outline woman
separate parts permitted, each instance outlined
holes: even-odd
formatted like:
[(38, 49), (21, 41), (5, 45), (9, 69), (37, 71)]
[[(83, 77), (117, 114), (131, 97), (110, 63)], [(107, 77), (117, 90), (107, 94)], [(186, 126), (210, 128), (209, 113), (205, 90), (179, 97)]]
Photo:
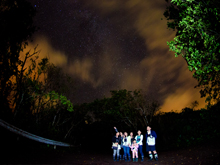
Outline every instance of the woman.
[(113, 160), (116, 161), (115, 157), (117, 153), (117, 161), (119, 161), (119, 155), (121, 147), (120, 146), (121, 142), (121, 138), (119, 136), (119, 132), (116, 132), (116, 135), (112, 138), (112, 142), (113, 156)]
[(130, 132), (131, 144), (133, 144), (133, 142), (135, 139), (134, 135), (133, 137), (133, 132)]
[(119, 132), (119, 136), (121, 139), (121, 145), (120, 156), (120, 160), (124, 160), (124, 153), (123, 144), (123, 140), (124, 136), (122, 132)]
[(131, 160), (130, 157), (130, 147), (129, 146), (131, 145), (131, 141), (130, 136), (128, 136), (127, 132), (124, 132), (123, 144), (124, 154), (125, 161), (130, 161)]
[[(120, 160), (124, 160), (124, 155), (123, 144), (123, 140), (124, 136), (122, 132), (119, 132), (119, 136), (121, 141), (121, 145), (120, 156)], [(116, 127), (115, 126), (114, 128), (117, 133), (118, 131)]]
[(139, 129), (137, 133), (139, 134), (135, 137), (135, 138), (138, 145), (139, 145), (138, 150), (141, 155), (141, 160), (143, 163), (144, 159), (144, 155), (142, 150), (143, 146), (143, 135), (142, 135), (140, 130)]
[(129, 134), (131, 140), (131, 144), (132, 146), (134, 139), (135, 141), (135, 137), (133, 136), (133, 132), (130, 132), (130, 136)]

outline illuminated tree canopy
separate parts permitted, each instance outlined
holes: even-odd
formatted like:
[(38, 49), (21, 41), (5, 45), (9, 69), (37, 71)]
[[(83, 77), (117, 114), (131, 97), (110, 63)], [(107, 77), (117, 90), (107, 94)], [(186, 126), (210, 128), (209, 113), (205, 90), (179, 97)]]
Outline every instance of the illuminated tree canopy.
[(167, 18), (168, 22), (167, 24), (169, 28), (176, 30), (176, 34), (175, 38), (171, 41), (166, 43), (169, 45), (170, 50), (174, 51), (176, 57), (180, 55), (185, 59), (188, 65), (188, 69), (193, 72), (193, 77), (198, 80), (198, 85), (195, 87), (201, 87), (201, 97), (210, 96), (206, 98), (208, 102), (212, 99), (219, 100), (220, 82), (220, 60), (220, 18), (220, 2), (217, 0), (172, 0), (170, 1), (166, 0), (169, 5), (163, 15)]

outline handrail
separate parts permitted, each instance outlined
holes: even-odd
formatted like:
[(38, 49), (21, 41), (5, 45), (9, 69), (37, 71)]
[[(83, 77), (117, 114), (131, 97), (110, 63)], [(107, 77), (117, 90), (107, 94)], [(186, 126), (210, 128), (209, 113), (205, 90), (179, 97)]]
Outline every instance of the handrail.
[(74, 147), (71, 144), (63, 142), (53, 140), (41, 137), (30, 133), (16, 127), (0, 119), (0, 126), (1, 126), (7, 129), (12, 132), (27, 138), (32, 140), (36, 140), (35, 141), (47, 144), (54, 145), (54, 148), (56, 148), (56, 146), (70, 147)]

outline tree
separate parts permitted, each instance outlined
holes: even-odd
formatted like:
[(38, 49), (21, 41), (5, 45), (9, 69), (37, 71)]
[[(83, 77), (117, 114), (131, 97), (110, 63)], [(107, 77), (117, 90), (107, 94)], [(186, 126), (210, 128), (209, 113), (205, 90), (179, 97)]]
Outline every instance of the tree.
[(194, 110), (197, 106), (198, 108), (199, 103), (196, 99), (195, 102), (194, 100), (191, 104), (191, 108)]
[[(61, 128), (68, 121), (73, 110), (73, 105), (67, 98), (65, 95), (65, 91), (67, 91), (66, 86), (60, 82), (56, 85), (57, 81), (53, 81), (54, 77), (50, 76), (56, 72), (57, 74), (60, 69), (49, 63), (49, 59), (45, 58), (37, 62), (39, 52), (35, 48), (33, 53), (26, 52), (24, 60), (21, 59), (21, 54), (25, 49), (32, 34), (36, 31), (36, 27), (33, 24), (33, 18), (36, 12), (29, 2), (25, 0), (1, 0), (0, 3), (0, 70), (0, 104), (2, 107), (0, 111), (1, 118), (6, 118), (18, 126), (29, 128), (33, 131), (42, 130), (38, 132), (44, 132), (48, 133), (61, 132), (67, 134), (66, 128)], [(64, 74), (62, 74), (62, 80), (69, 82), (70, 78)], [(31, 60), (31, 65), (27, 66), (27, 61)], [(61, 72), (59, 72), (57, 76), (61, 76)], [(57, 131), (59, 127), (61, 130)]]
[(176, 30), (176, 36), (173, 41), (167, 42), (169, 46), (170, 50), (174, 51), (176, 57), (180, 55), (185, 59), (188, 65), (188, 69), (193, 72), (193, 77), (198, 80), (198, 85), (195, 87), (201, 87), (201, 97), (207, 97), (207, 101), (216, 100), (220, 100), (220, 2), (217, 0), (171, 0), (170, 4), (167, 8), (164, 14), (168, 21), (172, 21), (167, 23), (169, 29), (170, 28)]
[(65, 73), (63, 69), (58, 67), (53, 64), (49, 64), (47, 68), (47, 75), (45, 81), (45, 85), (47, 86), (47, 90), (50, 91), (54, 90), (55, 91), (60, 94), (64, 95), (69, 98), (72, 97), (70, 98), (74, 97), (74, 90), (75, 88), (73, 78), (69, 76), (69, 75)]
[(7, 98), (11, 90), (11, 84), (9, 80), (11, 76), (16, 75), (17, 73), (17, 69), (19, 58), (19, 54), (27, 45), (27, 40), (32, 34), (36, 29), (33, 25), (33, 18), (35, 14), (35, 9), (31, 5), (31, 4), (24, 0), (1, 0), (0, 3), (0, 46), (1, 44), (0, 51), (0, 104), (5, 108), (1, 108), (1, 111), (8, 108), (8, 103)]
[[(36, 134), (52, 138), (62, 138), (70, 131), (66, 130), (73, 125), (67, 126), (66, 124), (71, 120), (73, 113), (73, 105), (62, 92), (63, 91), (56, 87), (57, 81), (53, 81), (53, 79), (49, 78), (49, 73), (52, 74), (58, 70), (62, 70), (55, 67), (52, 63), (51, 65), (46, 57), (38, 61), (38, 53), (35, 48), (34, 53), (27, 52), (25, 55), (24, 60), (19, 59), (19, 63), (17, 73), (8, 80), (11, 84), (11, 91), (8, 100), (10, 101), (11, 109), (13, 116), (13, 123), (18, 127)], [(61, 78), (65, 82), (69, 77), (63, 74)], [(27, 61), (31, 61), (31, 65), (27, 65)], [(60, 82), (59, 83), (60, 86), (66, 86)]]
[(113, 110), (109, 111), (109, 112), (119, 116), (119, 121), (120, 121), (124, 122), (127, 126), (132, 127), (135, 129), (137, 129), (137, 122), (138, 118), (136, 115), (136, 111), (133, 106), (134, 104), (133, 105), (134, 98), (132, 94), (132, 91), (128, 91), (125, 89), (123, 90), (112, 90), (111, 93), (111, 99), (110, 101), (112, 105)]
[(105, 98), (100, 100), (96, 100), (88, 105), (88, 112), (86, 116), (87, 120), (90, 124), (95, 122), (98, 121), (104, 121), (110, 123), (114, 124), (112, 125), (118, 124), (122, 126), (123, 125), (129, 128), (136, 130), (141, 127), (142, 128), (146, 128), (147, 124), (149, 124), (155, 114), (159, 109), (159, 105), (160, 104), (155, 101), (147, 100), (146, 98), (140, 90), (130, 91), (128, 91), (125, 89), (121, 90), (114, 90), (110, 91), (111, 93), (111, 97), (109, 98)]
[[(60, 92), (58, 93), (54, 91), (58, 88), (52, 87), (57, 83), (53, 79), (49, 79), (48, 74), (50, 72), (56, 71), (54, 65), (49, 63), (48, 59), (46, 58), (41, 59), (40, 62), (37, 63), (38, 56), (35, 54), (39, 53), (35, 51), (32, 55), (28, 51), (25, 56), (24, 61), (19, 60), (20, 65), (17, 67), (20, 68), (15, 76), (15, 80), (12, 80), (11, 84), (13, 84), (13, 90), (11, 98), (12, 98), (14, 107), (14, 116), (16, 116), (17, 112), (22, 109), (27, 109), (23, 107), (29, 104), (28, 109), (35, 113), (42, 111), (42, 109), (50, 109), (54, 106), (56, 106), (60, 103), (63, 105), (67, 105), (67, 110), (73, 111), (73, 107), (71, 102)], [(30, 62), (31, 60), (31, 65), (25, 68), (25, 64), (29, 58)], [(65, 81), (64, 76), (63, 77), (63, 81)], [(64, 84), (58, 84), (62, 86)]]
[(134, 100), (134, 105), (135, 109), (139, 111), (140, 115), (139, 119), (142, 124), (143, 127), (145, 127), (150, 124), (151, 124), (153, 117), (160, 109), (160, 105), (159, 102), (154, 99), (150, 98), (146, 95), (143, 94), (141, 90), (136, 90), (133, 92)]

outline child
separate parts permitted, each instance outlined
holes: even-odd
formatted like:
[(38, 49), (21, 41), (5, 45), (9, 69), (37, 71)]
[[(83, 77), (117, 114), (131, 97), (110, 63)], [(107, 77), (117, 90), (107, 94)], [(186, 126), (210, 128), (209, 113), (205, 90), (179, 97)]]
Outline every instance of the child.
[[(133, 162), (136, 162), (134, 161), (138, 162), (138, 146), (139, 148), (138, 143), (137, 145), (135, 138), (131, 146), (128, 147), (130, 147), (132, 152)], [(135, 158), (136, 155), (136, 160)]]

